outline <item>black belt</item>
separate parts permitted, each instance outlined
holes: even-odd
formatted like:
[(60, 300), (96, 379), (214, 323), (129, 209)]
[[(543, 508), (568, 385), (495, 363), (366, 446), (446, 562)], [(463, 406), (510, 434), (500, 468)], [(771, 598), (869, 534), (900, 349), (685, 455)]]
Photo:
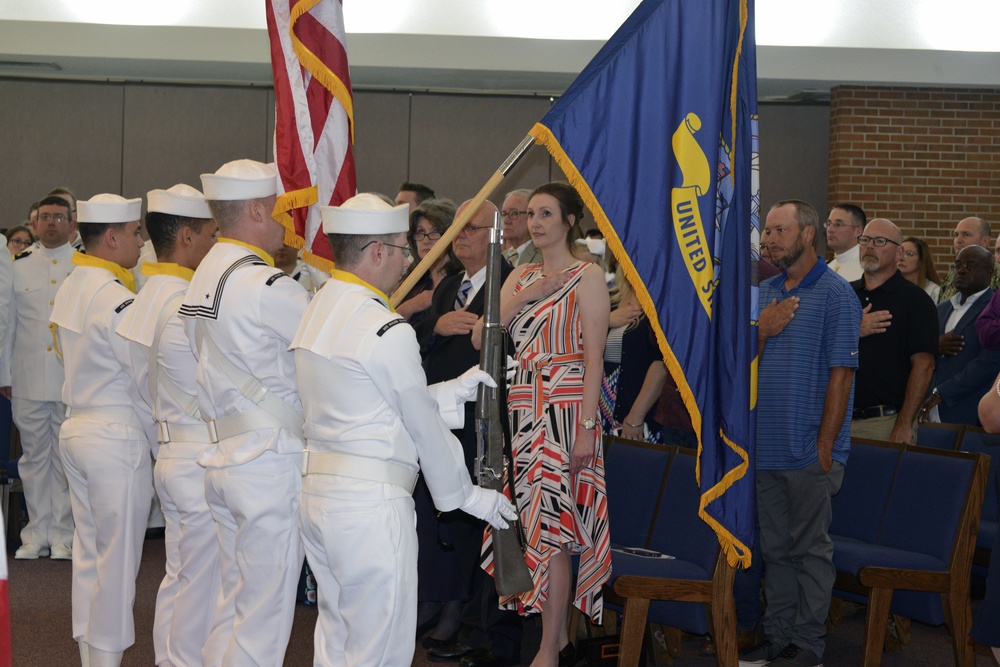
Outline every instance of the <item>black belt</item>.
[(853, 420), (861, 420), (894, 415), (899, 412), (898, 408), (884, 405), (878, 405), (867, 408), (857, 409), (853, 411)]

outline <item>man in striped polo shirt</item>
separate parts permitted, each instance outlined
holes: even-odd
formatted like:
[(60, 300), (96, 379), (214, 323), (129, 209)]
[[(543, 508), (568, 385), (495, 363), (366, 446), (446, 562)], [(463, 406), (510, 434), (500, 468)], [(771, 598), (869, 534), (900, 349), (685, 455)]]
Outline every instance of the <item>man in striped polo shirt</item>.
[(857, 365), (858, 337), (862, 312), (850, 284), (819, 261), (814, 246), (820, 223), (815, 208), (804, 202), (793, 200), (776, 203), (767, 215), (763, 238), (773, 262), (784, 272), (760, 284), (760, 302), (767, 305), (759, 316), (759, 362), (757, 416), (756, 484), (761, 550), (766, 571), (765, 590), (764, 642), (740, 654), (740, 665), (800, 666), (815, 667), (822, 663), (826, 619), (835, 577), (832, 543), (827, 533), (831, 520), (831, 498), (840, 488), (848, 455), (853, 376)]

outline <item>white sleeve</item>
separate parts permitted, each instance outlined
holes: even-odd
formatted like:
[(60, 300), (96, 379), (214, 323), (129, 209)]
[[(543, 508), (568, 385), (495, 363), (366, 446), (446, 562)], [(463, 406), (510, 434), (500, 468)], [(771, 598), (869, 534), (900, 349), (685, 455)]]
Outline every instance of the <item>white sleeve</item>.
[(372, 380), (390, 407), (396, 411), (417, 449), (420, 467), (437, 509), (447, 511), (459, 508), (471, 493), (473, 486), (467, 470), (461, 445), (441, 416), (439, 407), (428, 390), (425, 373), (420, 363), (419, 347), (412, 326), (396, 326), (386, 331), (372, 348), (369, 357), (362, 361)]

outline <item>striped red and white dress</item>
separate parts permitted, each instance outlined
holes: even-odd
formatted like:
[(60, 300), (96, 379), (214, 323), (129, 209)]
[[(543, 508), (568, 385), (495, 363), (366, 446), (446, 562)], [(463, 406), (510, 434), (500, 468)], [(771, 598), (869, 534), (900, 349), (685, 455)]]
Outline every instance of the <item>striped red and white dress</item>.
[[(515, 346), (516, 373), (509, 394), (516, 505), (527, 537), (526, 559), (534, 585), (531, 591), (501, 599), (501, 606), (527, 614), (540, 612), (548, 595), (548, 559), (565, 545), (580, 556), (574, 605), (600, 623), (603, 609), (602, 586), (610, 578), (611, 560), (603, 454), (598, 446), (593, 467), (582, 470), (572, 487), (569, 474), (569, 453), (580, 417), (583, 389), (584, 360), (578, 286), (587, 264), (580, 261), (567, 269), (572, 278), (558, 291), (526, 307), (512, 319), (509, 327)], [(515, 287), (518, 292), (542, 277), (542, 264), (528, 266)], [(484, 547), (484, 569), (492, 574), (491, 535), (488, 530)]]

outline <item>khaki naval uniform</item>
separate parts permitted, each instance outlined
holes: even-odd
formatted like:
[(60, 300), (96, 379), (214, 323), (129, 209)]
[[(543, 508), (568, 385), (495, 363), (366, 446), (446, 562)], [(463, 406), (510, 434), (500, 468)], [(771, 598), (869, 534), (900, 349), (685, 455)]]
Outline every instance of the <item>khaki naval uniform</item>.
[(59, 456), (59, 430), (65, 416), (65, 407), (61, 400), (64, 372), (50, 329), (50, 319), (56, 293), (75, 266), (71, 260), (76, 251), (69, 243), (51, 250), (42, 246), (18, 256), (14, 266), (14, 290), (9, 333), (0, 368), (0, 386), (11, 386), (13, 420), (19, 430), (23, 452), (19, 464), (19, 473), (23, 483), (29, 521), (21, 532), (22, 543), (49, 546), (57, 544), (72, 546), (73, 523), (68, 486)]
[(132, 369), (127, 342), (114, 333), (135, 295), (115, 277), (129, 275), (121, 267), (94, 257), (79, 254), (72, 259), (78, 265), (55, 296), (51, 321), (58, 326), (58, 340), (64, 358), (65, 376), (62, 398), (68, 412), (60, 430), (60, 453), (70, 489), (74, 522), (72, 606), (73, 637), (105, 652), (119, 653), (134, 643), (133, 603), (135, 595), (135, 582), (142, 551), (146, 521), (153, 492), (149, 442), (143, 427), (143, 404), (128, 376)]
[[(473, 491), (460, 443), (450, 432), (465, 415), (452, 390), (429, 393), (413, 328), (389, 308), (387, 296), (351, 274), (335, 270), (308, 308), (292, 344), (304, 412), (307, 446), (299, 521), (307, 556), (317, 581), (319, 617), (315, 634), (314, 665), (409, 665), (413, 657), (417, 602), (417, 545), (412, 490), (418, 468), (422, 469), (437, 508), (443, 511), (458, 509)], [(439, 407), (451, 417), (450, 424), (443, 419)]]
[(275, 267), (265, 251), (221, 237), (199, 265), (179, 312), (198, 358), (197, 387), (201, 416), (209, 422), (213, 442), (197, 459), (206, 470), (206, 497), (217, 526), (222, 577), (222, 593), (203, 658), (205, 665), (281, 665), (292, 625), (296, 592), (303, 556), (296, 523), (301, 482), (301, 409), (296, 386), (294, 361), (288, 347), (307, 304), (309, 295), (293, 280)]
[[(154, 485), (165, 518), (166, 571), (157, 594), (153, 631), (155, 664), (176, 667), (195, 667), (202, 664), (201, 654), (209, 635), (221, 586), (219, 567), (219, 546), (215, 525), (205, 497), (205, 471), (195, 460), (210, 444), (207, 426), (200, 416), (196, 387), (197, 362), (177, 313), (194, 272), (175, 264), (146, 262), (142, 270), (146, 282), (116, 331), (130, 343), (135, 371), (133, 378), (137, 392), (148, 398), (158, 447), (154, 469)], [(151, 363), (155, 363), (154, 373), (150, 373)]]

